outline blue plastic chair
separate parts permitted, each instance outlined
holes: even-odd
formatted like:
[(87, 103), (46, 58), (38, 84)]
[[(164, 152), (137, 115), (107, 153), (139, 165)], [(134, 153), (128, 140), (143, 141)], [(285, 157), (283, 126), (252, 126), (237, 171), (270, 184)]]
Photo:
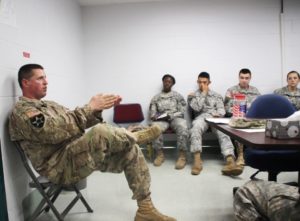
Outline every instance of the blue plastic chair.
[[(260, 171), (268, 172), (268, 181), (277, 181), (277, 176), (280, 172), (289, 171), (300, 171), (300, 151), (294, 150), (263, 150), (252, 148), (245, 148), (244, 154), (246, 166), (247, 165), (259, 170), (250, 177), (253, 179), (257, 173), (262, 172)], [(285, 118), (291, 115), (296, 111), (294, 107), (288, 99), (282, 96), (274, 94), (269, 94), (265, 95), (262, 95), (256, 98), (257, 99), (253, 102), (246, 115), (247, 118), (265, 119), (276, 118)]]

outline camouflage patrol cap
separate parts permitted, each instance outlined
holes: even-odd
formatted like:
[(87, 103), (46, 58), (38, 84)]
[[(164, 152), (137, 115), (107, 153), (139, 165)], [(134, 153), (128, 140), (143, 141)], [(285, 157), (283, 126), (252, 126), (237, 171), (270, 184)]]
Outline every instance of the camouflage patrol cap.
[(166, 74), (162, 77), (162, 81), (164, 81), (164, 79), (168, 77), (172, 79), (173, 83), (173, 86), (176, 82), (175, 78), (171, 75), (167, 74)]

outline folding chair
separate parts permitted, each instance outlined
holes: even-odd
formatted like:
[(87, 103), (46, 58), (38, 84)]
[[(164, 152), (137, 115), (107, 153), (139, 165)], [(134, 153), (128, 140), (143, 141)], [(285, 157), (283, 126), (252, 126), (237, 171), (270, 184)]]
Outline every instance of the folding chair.
[[(80, 199), (86, 208), (88, 212), (92, 213), (93, 211), (89, 205), (86, 201), (77, 187), (76, 184), (69, 185), (67, 186), (60, 184), (55, 184), (49, 181), (46, 177), (42, 176), (36, 176), (31, 166), (28, 162), (28, 160), (22, 148), (18, 142), (15, 142), (16, 148), (20, 155), (23, 164), (27, 172), (32, 180), (29, 184), (29, 188), (36, 188), (42, 196), (43, 198), (33, 213), (28, 220), (35, 220), (43, 211), (47, 212), (51, 209), (58, 221), (63, 221), (64, 218), (73, 207), (79, 199)], [(75, 191), (76, 195), (74, 199), (67, 206), (62, 213), (59, 213), (54, 204), (55, 201), (59, 195), (66, 186), (71, 191)]]

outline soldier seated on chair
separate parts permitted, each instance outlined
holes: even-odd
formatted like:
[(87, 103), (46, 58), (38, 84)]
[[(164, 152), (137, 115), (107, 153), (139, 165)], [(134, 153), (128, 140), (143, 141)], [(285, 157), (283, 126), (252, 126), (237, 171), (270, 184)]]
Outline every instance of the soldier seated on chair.
[[(149, 109), (149, 115), (153, 125), (158, 125), (162, 131), (166, 131), (169, 127), (176, 133), (179, 152), (178, 158), (175, 165), (175, 169), (183, 169), (185, 166), (187, 161), (188, 135), (188, 129), (186, 120), (184, 119), (184, 115), (186, 107), (186, 102), (183, 96), (177, 92), (172, 90), (172, 88), (176, 81), (174, 77), (168, 74), (167, 74), (162, 77), (163, 87), (162, 91), (158, 94), (152, 98)], [(152, 142), (155, 150), (156, 150), (156, 157), (154, 161), (154, 166), (159, 166), (163, 163), (165, 158), (163, 151), (163, 135), (160, 135), (159, 138)]]
[[(203, 134), (207, 131), (209, 127), (207, 123), (205, 122), (205, 118), (216, 117), (224, 117), (225, 111), (222, 96), (215, 92), (209, 89), (210, 82), (210, 75), (206, 72), (202, 72), (198, 75), (198, 79), (197, 81), (199, 88), (196, 92), (193, 92), (188, 95), (188, 104), (194, 113), (196, 118), (192, 122), (192, 127), (190, 130), (191, 147), (191, 151), (194, 156), (194, 162), (191, 170), (192, 175), (197, 175), (201, 172), (202, 168), (201, 151), (202, 153), (202, 138)], [(234, 148), (232, 143), (229, 137), (220, 131), (215, 129), (216, 128), (211, 128), (214, 133), (216, 133), (221, 149), (221, 151), (226, 161), (226, 163), (222, 170), (223, 175), (235, 176), (240, 175), (244, 169), (240, 166), (236, 165), (235, 161)]]
[[(74, 183), (88, 176), (94, 171), (120, 173), (124, 171), (129, 186), (133, 193), (133, 199), (137, 200), (138, 208), (134, 221), (174, 221), (175, 219), (164, 215), (157, 211), (153, 205), (150, 196), (150, 177), (149, 170), (143, 155), (140, 150), (138, 144), (149, 142), (159, 136), (161, 132), (159, 128), (154, 126), (144, 130), (132, 133), (123, 128), (114, 127), (102, 121), (102, 111), (110, 108), (121, 101), (121, 97), (113, 94), (98, 94), (92, 97), (88, 104), (82, 107), (78, 107), (74, 110), (70, 110), (63, 106), (53, 101), (41, 100), (46, 96), (48, 82), (43, 67), (37, 64), (28, 64), (21, 67), (18, 74), (18, 79), (23, 95), (15, 105), (10, 117), (9, 126), (9, 130), (12, 141), (18, 141), (25, 152), (31, 161), (33, 166), (37, 172), (46, 177), (51, 181), (55, 183), (67, 184)], [(86, 128), (91, 128), (88, 132), (84, 132)]]
[[(246, 110), (247, 108), (248, 110), (252, 103), (260, 93), (256, 87), (250, 85), (252, 74), (250, 70), (246, 68), (244, 68), (239, 71), (239, 84), (231, 87), (226, 91), (224, 103), (226, 114), (224, 114), (228, 117), (232, 117), (232, 111), (234, 99), (234, 95), (237, 94), (241, 94), (245, 95), (246, 101)], [(243, 148), (244, 149), (242, 144), (236, 141), (233, 142), (235, 143), (237, 150), (237, 162), (236, 160), (237, 165), (245, 166), (243, 165), (245, 165), (243, 153), (244, 154)]]

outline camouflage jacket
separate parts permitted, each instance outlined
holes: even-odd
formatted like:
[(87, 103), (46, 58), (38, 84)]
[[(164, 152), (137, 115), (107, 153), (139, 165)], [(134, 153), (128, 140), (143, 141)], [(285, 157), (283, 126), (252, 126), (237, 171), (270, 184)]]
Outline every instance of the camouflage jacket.
[(189, 106), (191, 109), (195, 118), (199, 116), (206, 118), (207, 117), (212, 117), (215, 115), (224, 116), (225, 112), (223, 101), (223, 99), (221, 95), (211, 90), (209, 90), (207, 94), (203, 94), (200, 90), (196, 90), (195, 95), (189, 95), (188, 98), (188, 102)]
[(156, 115), (159, 115), (165, 113), (169, 115), (171, 120), (177, 117), (183, 118), (185, 116), (184, 115), (186, 107), (186, 101), (185, 101), (183, 96), (177, 92), (175, 91), (171, 91), (167, 93), (163, 92), (162, 92), (153, 97), (150, 103), (149, 112), (150, 119)]
[(227, 90), (225, 96), (224, 104), (226, 113), (231, 114), (232, 114), (232, 109), (234, 97), (235, 94), (244, 94), (246, 97), (247, 109), (249, 109), (249, 108), (256, 97), (260, 95), (260, 93), (256, 87), (251, 86), (250, 85), (248, 89), (244, 89), (239, 86), (240, 85), (235, 85)]
[(280, 95), (285, 96), (294, 106), (297, 110), (300, 110), (300, 89), (296, 89), (298, 90), (295, 92), (291, 92), (289, 91), (287, 86), (279, 89), (277, 89), (275, 90), (274, 93)]
[(65, 154), (63, 154), (66, 145), (70, 142), (83, 135), (86, 129), (102, 121), (101, 112), (94, 114), (87, 105), (72, 111), (63, 106), (51, 101), (46, 101), (30, 99), (24, 97), (20, 97), (19, 101), (16, 103), (9, 120), (9, 132), (12, 141), (19, 141), (22, 147), (32, 163), (32, 164), (36, 171), (43, 175), (47, 174), (48, 171), (62, 163), (65, 159), (64, 158)]

